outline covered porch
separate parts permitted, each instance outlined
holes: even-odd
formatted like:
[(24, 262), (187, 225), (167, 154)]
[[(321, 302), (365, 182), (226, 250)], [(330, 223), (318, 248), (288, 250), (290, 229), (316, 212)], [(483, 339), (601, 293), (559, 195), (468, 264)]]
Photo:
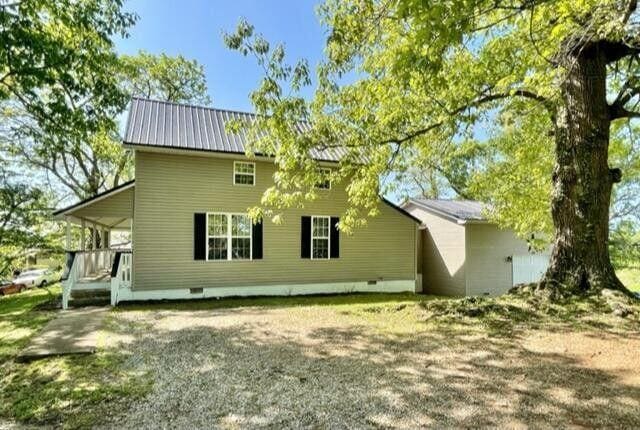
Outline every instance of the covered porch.
[(54, 216), (66, 224), (66, 258), (65, 271), (62, 278), (63, 284), (63, 307), (67, 308), (73, 298), (94, 296), (109, 297), (114, 279), (117, 283), (123, 276), (130, 285), (130, 269), (131, 261), (134, 182), (130, 181), (92, 197), (55, 212)]

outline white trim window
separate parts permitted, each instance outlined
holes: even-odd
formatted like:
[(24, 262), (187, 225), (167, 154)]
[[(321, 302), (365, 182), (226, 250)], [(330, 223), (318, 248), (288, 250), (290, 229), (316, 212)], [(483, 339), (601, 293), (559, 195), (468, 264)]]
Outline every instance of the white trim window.
[(252, 260), (252, 224), (248, 214), (216, 213), (207, 213), (207, 260), (213, 261)]
[(240, 185), (251, 186), (255, 185), (255, 163), (253, 162), (234, 161), (234, 172), (233, 181), (234, 185)]
[(321, 176), (322, 179), (315, 184), (315, 188), (317, 189), (324, 190), (330, 190), (331, 188), (331, 181), (330, 177), (331, 173), (331, 169), (329, 168), (320, 168), (319, 167), (318, 172)]
[(330, 217), (326, 216), (312, 216), (311, 221), (311, 259), (330, 259)]

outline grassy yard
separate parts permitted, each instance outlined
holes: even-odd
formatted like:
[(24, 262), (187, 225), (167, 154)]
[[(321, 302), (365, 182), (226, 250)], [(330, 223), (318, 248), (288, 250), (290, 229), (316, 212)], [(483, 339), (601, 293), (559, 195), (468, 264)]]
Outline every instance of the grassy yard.
[[(357, 294), (341, 296), (230, 299), (124, 305), (111, 312), (107, 320), (102, 348), (95, 356), (49, 359), (27, 364), (15, 363), (12, 359), (28, 338), (52, 316), (51, 311), (37, 310), (36, 305), (49, 299), (43, 290), (0, 299), (0, 333), (4, 361), (0, 370), (0, 419), (73, 428), (100, 426), (124, 428), (191, 427), (253, 428), (332, 427), (524, 427), (531, 426), (640, 428), (640, 362), (640, 305), (614, 300), (569, 300), (554, 305), (526, 296), (512, 296), (495, 299), (449, 299), (407, 294)], [(11, 346), (4, 348), (5, 338), (10, 339)], [(25, 331), (10, 335), (17, 328)]]
[(33, 289), (23, 293), (0, 298), (0, 428), (3, 420), (14, 421), (27, 424), (63, 426), (67, 428), (85, 428), (90, 426), (120, 401), (146, 393), (150, 387), (143, 372), (132, 371), (125, 365), (126, 355), (106, 347), (93, 356), (55, 357), (27, 363), (18, 363), (13, 359), (26, 344), (56, 313), (45, 304), (59, 300), (61, 289), (58, 284), (44, 289)]
[(617, 271), (617, 275), (626, 287), (633, 291), (640, 292), (640, 268), (625, 268)]

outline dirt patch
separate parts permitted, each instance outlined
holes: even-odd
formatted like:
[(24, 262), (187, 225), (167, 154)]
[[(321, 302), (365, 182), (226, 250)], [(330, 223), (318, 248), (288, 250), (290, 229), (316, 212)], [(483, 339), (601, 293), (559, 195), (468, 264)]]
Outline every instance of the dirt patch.
[(545, 354), (556, 354), (560, 356), (569, 358), (587, 369), (602, 371), (615, 376), (621, 384), (626, 384), (640, 387), (640, 335), (627, 334), (623, 335), (616, 335), (590, 332), (584, 333), (574, 333), (570, 332), (556, 333), (537, 331), (525, 337), (523, 343), (524, 348), (534, 353)]
[(494, 336), (491, 331), (424, 323), (424, 307), (390, 305), (377, 309), (371, 306), (302, 306), (287, 308), (248, 308), (225, 310), (172, 310), (115, 312), (110, 327), (128, 334), (121, 348), (139, 368), (150, 374), (155, 385), (147, 396), (130, 403), (103, 423), (104, 428), (207, 427), (238, 428), (309, 428), (531, 427), (550, 428), (575, 426), (640, 428), (640, 397), (638, 352), (639, 332), (623, 335), (593, 328), (576, 332), (570, 328), (522, 330), (512, 337)]

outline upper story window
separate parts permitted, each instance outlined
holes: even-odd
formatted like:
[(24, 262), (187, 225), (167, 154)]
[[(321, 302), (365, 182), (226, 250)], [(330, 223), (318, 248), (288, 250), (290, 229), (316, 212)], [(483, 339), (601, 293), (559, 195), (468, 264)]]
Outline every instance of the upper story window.
[(311, 259), (329, 259), (330, 241), (330, 217), (322, 216), (313, 216), (311, 220)]
[(251, 162), (234, 161), (234, 176), (233, 180), (235, 185), (255, 185), (255, 163)]
[(250, 218), (245, 214), (209, 213), (207, 220), (208, 225), (207, 256), (207, 260), (247, 260), (252, 259), (252, 224)]
[(331, 189), (331, 182), (330, 178), (331, 170), (330, 168), (320, 168), (318, 171), (321, 176), (321, 180), (319, 181), (315, 184), (315, 188), (320, 189), (327, 190)]

